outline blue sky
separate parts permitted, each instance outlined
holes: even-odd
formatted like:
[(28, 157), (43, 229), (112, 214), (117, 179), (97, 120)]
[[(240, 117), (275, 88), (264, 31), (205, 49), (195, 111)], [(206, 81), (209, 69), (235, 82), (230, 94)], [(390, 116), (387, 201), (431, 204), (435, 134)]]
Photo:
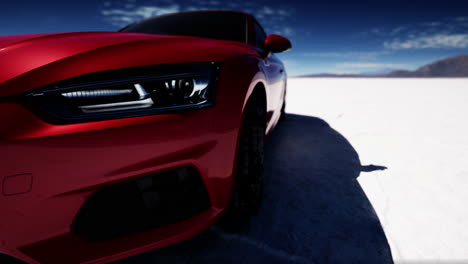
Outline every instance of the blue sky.
[(253, 0), (244, 2), (236, 1), (208, 0), (109, 0), (97, 1), (93, 0), (69, 1), (26, 1), (18, 0), (3, 4), (0, 10), (0, 35), (10, 35), (49, 32), (82, 31), (112, 31), (134, 21), (151, 16), (180, 11), (208, 9), (220, 9), (241, 10), (254, 14), (269, 33), (281, 34), (291, 39), (293, 43), (293, 50), (280, 55), (287, 65), (289, 74), (294, 75), (329, 72), (336, 73), (368, 73), (391, 69), (415, 69), (427, 63), (443, 58), (460, 54), (468, 54), (468, 1), (394, 0), (355, 1), (349, 0), (308, 1), (290, 0), (275, 1)]

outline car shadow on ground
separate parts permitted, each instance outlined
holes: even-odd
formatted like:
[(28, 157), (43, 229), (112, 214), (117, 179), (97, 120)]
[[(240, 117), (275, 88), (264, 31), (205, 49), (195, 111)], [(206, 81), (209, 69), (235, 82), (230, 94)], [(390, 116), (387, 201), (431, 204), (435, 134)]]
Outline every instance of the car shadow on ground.
[(265, 163), (265, 192), (263, 205), (258, 215), (245, 226), (236, 232), (229, 232), (216, 226), (191, 240), (182, 243), (115, 262), (123, 264), (140, 263), (305, 263), (393, 263), (388, 243), (376, 213), (356, 179), (362, 171), (368, 171), (369, 166), (361, 166), (358, 154), (347, 140), (324, 121), (319, 118), (289, 114), (284, 122), (280, 123), (267, 140)]

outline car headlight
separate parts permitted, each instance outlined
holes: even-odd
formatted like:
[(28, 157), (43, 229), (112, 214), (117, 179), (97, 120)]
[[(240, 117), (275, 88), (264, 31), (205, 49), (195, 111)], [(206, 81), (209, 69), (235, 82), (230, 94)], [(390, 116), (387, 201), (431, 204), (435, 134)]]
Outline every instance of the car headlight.
[(189, 65), (170, 65), (127, 69), (97, 73), (64, 81), (25, 95), (25, 104), (53, 123), (71, 123), (93, 121), (155, 114), (180, 110), (206, 107), (213, 104), (217, 67), (213, 64), (198, 63)]

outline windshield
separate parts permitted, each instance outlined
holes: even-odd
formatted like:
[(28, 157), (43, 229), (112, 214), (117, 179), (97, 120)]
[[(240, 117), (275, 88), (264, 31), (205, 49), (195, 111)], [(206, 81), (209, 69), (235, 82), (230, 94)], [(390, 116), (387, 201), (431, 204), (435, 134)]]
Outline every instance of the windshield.
[(246, 28), (247, 22), (246, 15), (241, 13), (227, 12), (190, 12), (186, 13), (179, 13), (160, 16), (140, 21), (129, 25), (118, 31), (123, 32), (142, 33), (153, 34), (178, 35), (199, 37), (235, 41), (246, 42)]

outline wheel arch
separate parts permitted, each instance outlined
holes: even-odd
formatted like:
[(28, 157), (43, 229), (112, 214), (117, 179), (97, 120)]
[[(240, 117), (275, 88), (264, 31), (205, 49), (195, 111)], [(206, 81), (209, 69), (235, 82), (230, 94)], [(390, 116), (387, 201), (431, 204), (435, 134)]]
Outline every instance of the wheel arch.
[(242, 113), (243, 111), (243, 116), (244, 118), (245, 111), (247, 106), (256, 94), (257, 95), (262, 99), (262, 104), (265, 108), (266, 111), (268, 107), (267, 92), (267, 90), (264, 83), (261, 81), (256, 81), (258, 82), (254, 82), (251, 89), (249, 89), (248, 93), (244, 102), (243, 108)]

